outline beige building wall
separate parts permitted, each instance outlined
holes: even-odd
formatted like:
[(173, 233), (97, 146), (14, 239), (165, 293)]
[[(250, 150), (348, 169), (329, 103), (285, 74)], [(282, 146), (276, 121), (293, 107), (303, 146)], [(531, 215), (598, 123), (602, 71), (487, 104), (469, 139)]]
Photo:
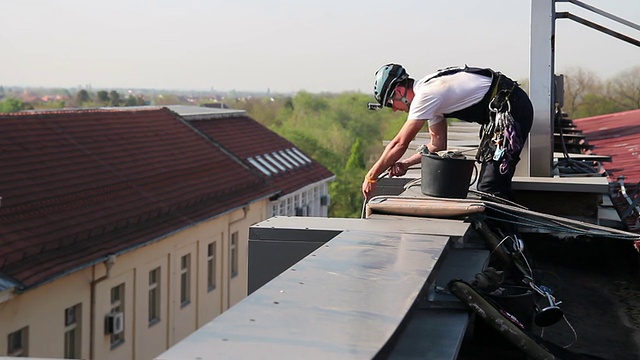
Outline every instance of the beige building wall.
[[(79, 339), (79, 358), (101, 360), (152, 359), (245, 297), (247, 292), (248, 252), (248, 232), (250, 225), (266, 219), (268, 203), (266, 199), (178, 232), (156, 242), (116, 257), (115, 262), (108, 273), (105, 264), (101, 263), (28, 291), (0, 304), (0, 356), (7, 355), (8, 335), (26, 327), (26, 348), (29, 357), (64, 358), (65, 310), (79, 304), (80, 311), (76, 316)], [(112, 312), (113, 304), (120, 305), (124, 316), (124, 329), (121, 340), (112, 341), (112, 335), (105, 333), (105, 317)], [(153, 291), (158, 293), (159, 303), (156, 320), (149, 321), (150, 295)], [(121, 286), (120, 291), (114, 304), (112, 297), (112, 290)], [(208, 279), (209, 268), (213, 270), (214, 282)], [(158, 275), (150, 282), (150, 271)], [(232, 265), (238, 273), (232, 276)]]
[[(12, 299), (0, 304), (0, 355), (7, 355), (8, 335), (23, 328), (27, 328), (28, 356), (62, 357), (64, 350), (64, 315), (65, 309), (77, 304), (81, 304), (80, 318), (82, 319), (82, 332), (87, 333), (79, 339), (84, 350), (89, 348), (89, 338), (88, 334), (89, 324), (90, 298), (91, 269), (86, 269), (74, 273), (58, 281), (46, 284), (20, 295), (15, 295)], [(82, 355), (88, 357), (88, 353)]]

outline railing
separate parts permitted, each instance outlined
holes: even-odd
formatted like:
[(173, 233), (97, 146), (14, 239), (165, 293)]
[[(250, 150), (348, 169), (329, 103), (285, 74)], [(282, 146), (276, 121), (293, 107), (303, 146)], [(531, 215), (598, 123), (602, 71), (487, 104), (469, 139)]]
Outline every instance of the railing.
[[(619, 39), (634, 45), (640, 47), (640, 40), (635, 39), (585, 19), (568, 12), (556, 12), (556, 18), (567, 18)], [(556, 0), (556, 2), (568, 2), (603, 16), (619, 23), (640, 31), (640, 25), (634, 23), (589, 5), (577, 0)]]

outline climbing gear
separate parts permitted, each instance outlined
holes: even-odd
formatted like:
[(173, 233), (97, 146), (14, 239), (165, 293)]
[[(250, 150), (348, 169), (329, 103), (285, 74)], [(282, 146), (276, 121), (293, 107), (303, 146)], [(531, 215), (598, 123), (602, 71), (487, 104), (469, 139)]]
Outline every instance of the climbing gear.
[(514, 89), (518, 86), (517, 82), (511, 80), (497, 72), (498, 77), (496, 87), (490, 91), (492, 96), (488, 106), (489, 112), (489, 122), (482, 125), (480, 147), (476, 157), (477, 161), (484, 162), (491, 160), (501, 162), (499, 169), (501, 174), (506, 174), (509, 170), (515, 156), (521, 150), (523, 145), (517, 135), (517, 125), (511, 114), (511, 104), (509, 99)]
[[(391, 107), (392, 105), (389, 101), (397, 85), (409, 78), (409, 76), (404, 67), (398, 64), (388, 64), (379, 68), (375, 73), (374, 90), (374, 96), (375, 98), (381, 106)], [(406, 105), (408, 101), (404, 95), (402, 100)]]
[(448, 290), (479, 317), (496, 330), (511, 343), (526, 354), (528, 359), (555, 359), (555, 356), (550, 353), (548, 349), (538, 343), (524, 331), (523, 326), (517, 318), (505, 310), (500, 308), (497, 304), (487, 297), (476, 291), (473, 286), (462, 280), (454, 279), (448, 283)]

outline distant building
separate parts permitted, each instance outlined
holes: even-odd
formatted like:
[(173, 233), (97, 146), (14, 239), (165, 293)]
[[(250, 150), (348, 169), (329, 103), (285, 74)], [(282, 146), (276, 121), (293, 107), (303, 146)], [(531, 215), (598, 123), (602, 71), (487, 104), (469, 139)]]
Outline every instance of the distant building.
[(221, 109), (228, 109), (228, 106), (224, 103), (214, 102), (216, 103), (208, 103), (202, 104), (203, 107)]
[(3, 175), (0, 180), (0, 356), (109, 359), (152, 359), (245, 297), (247, 293), (248, 227), (275, 214), (327, 216), (328, 184), (335, 176), (283, 138), (276, 135), (240, 111), (182, 107), (145, 107), (0, 114), (0, 163)]

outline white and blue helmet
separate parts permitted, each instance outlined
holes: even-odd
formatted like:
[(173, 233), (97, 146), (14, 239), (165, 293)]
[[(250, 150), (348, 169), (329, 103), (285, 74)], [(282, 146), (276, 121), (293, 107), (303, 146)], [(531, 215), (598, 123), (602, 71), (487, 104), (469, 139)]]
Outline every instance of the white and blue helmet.
[(374, 96), (380, 105), (390, 107), (389, 99), (397, 85), (408, 78), (409, 76), (403, 66), (398, 64), (386, 64), (378, 69), (375, 74), (374, 89)]

